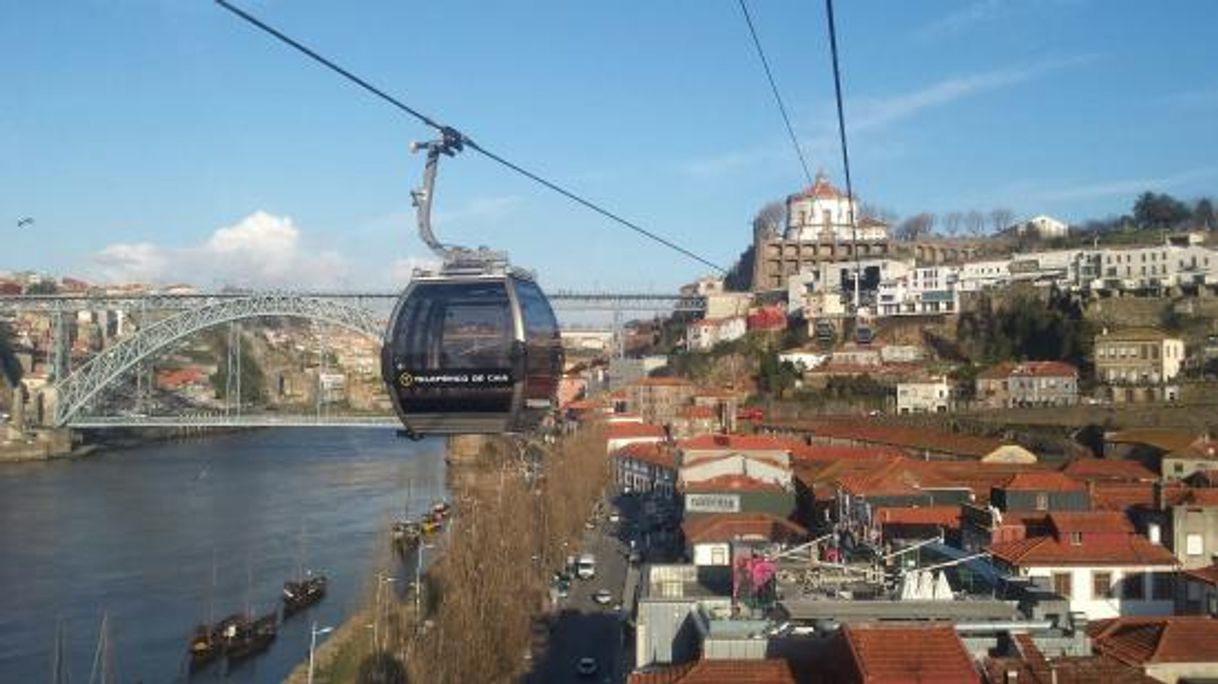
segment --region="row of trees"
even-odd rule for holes
[[[940,233],[952,237],[966,235],[976,238],[980,237],[988,232],[997,233],[1011,226],[1015,212],[1006,208],[995,208],[986,213],[976,209],[965,211],[952,211],[939,215],[929,212],[922,212],[909,217],[898,223],[893,232],[893,237],[900,240],[912,241],[931,236],[938,229]]]
[[[532,638],[543,607],[550,574],[565,563],[566,553],[577,553],[585,519],[609,482],[603,433],[594,426],[587,426],[577,434],[560,442],[543,460],[544,475],[536,486],[530,486],[518,473],[515,448],[502,441],[484,450],[484,483],[494,483],[463,493],[442,556],[429,573],[428,590],[432,593],[431,614],[434,626],[417,639],[413,633],[403,634],[391,650],[405,653],[411,682],[518,682],[527,664],[523,657],[532,647]]]

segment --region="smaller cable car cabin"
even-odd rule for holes
[[[564,365],[558,322],[548,301],[529,273],[506,268],[496,271],[445,272],[417,275],[403,295],[394,311],[383,347],[382,370],[394,407],[407,430],[417,435],[517,433],[532,430],[551,410]]]

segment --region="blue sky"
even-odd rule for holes
[[[408,190],[418,182],[423,160],[406,149],[429,131],[247,26],[206,0],[80,0],[73,2],[8,2],[0,5],[0,38],[7,54],[0,78],[1,270],[36,269],[114,279],[144,277],[210,286],[226,283],[336,287],[387,287],[427,253],[415,235]],[[342,2],[247,0],[239,4],[482,144],[728,266],[747,245],[754,211],[804,185],[736,2]],[[839,1],[837,9],[856,190],[865,200],[901,214],[1009,207],[1018,214],[1045,212],[1074,220],[1126,211],[1137,191],[1152,189],[1190,198],[1218,192],[1218,3],[1061,0]],[[436,206],[442,239],[506,248],[550,288],[671,290],[706,269],[635,236],[474,154],[443,162]],[[832,84],[821,2],[751,0],[750,9],[812,165],[842,178],[833,136]],[[33,229],[15,228],[23,215],[36,218]]]

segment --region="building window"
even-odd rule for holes
[[[1144,573],[1132,573],[1123,578],[1121,595],[1124,599],[1137,600],[1144,600],[1145,596],[1144,577]]]
[[[1070,533],[1070,541],[1072,545],[1077,546],[1082,546],[1082,533],[1076,531]]]
[[[1152,598],[1155,600],[1171,600],[1173,596],[1174,585],[1172,573],[1164,572],[1157,572],[1152,574]]]
[[[1093,581],[1092,592],[1092,597],[1096,599],[1105,598],[1112,598],[1112,576],[1110,572],[1095,571],[1092,576]]]
[[[1036,493],[1035,506],[1036,510],[1049,510],[1049,500],[1048,493]]]
[[[1186,536],[1186,554],[1192,556],[1198,556],[1204,554],[1204,547],[1202,534],[1191,533]]]
[[[1052,578],[1053,588],[1054,592],[1068,599],[1071,599],[1072,581],[1072,573],[1053,573]]]

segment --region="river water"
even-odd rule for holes
[[[361,605],[381,568],[407,574],[414,569],[392,568],[386,526],[407,507],[416,515],[445,495],[444,441],[408,442],[390,430],[302,428],[244,432],[109,451],[85,460],[0,466],[0,682],[49,682],[54,644],[61,623],[71,681],[88,682],[103,614],[107,614],[110,670],[123,682],[183,682],[186,646],[195,623],[251,608],[260,613],[277,606],[282,583],[303,565],[329,576],[329,593],[319,605],[286,621],[270,650],[224,673],[219,665],[190,677],[191,681],[278,682],[307,656],[310,621],[336,626]]]

